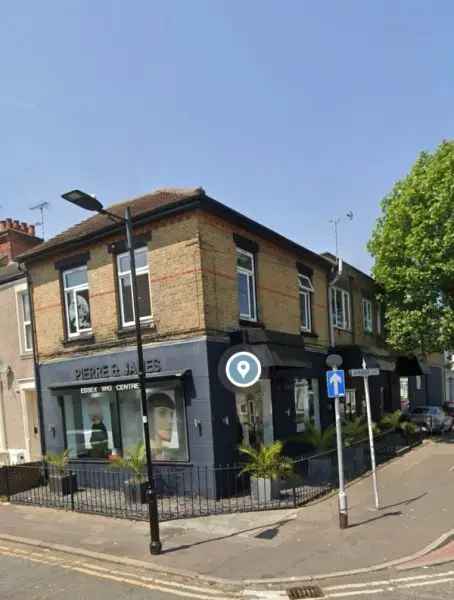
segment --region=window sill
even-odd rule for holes
[[[246,319],[241,319],[240,317],[239,322],[240,326],[247,327],[265,328],[263,322],[258,321],[254,321]]]
[[[95,338],[94,334],[87,334],[74,337],[70,337],[72,338],[65,337],[62,342],[63,346],[67,347],[76,346],[82,344],[90,344],[95,342]]]
[[[117,329],[117,337],[126,337],[135,335],[136,331],[135,325],[131,325],[133,326],[124,327]],[[156,324],[152,321],[141,322],[141,331],[146,333],[152,331],[156,330]]]
[[[301,335],[304,337],[318,338],[319,337],[318,334],[312,331],[309,331],[301,330]]]

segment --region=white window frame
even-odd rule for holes
[[[238,247],[236,248],[237,254],[243,254],[251,259],[252,269],[247,269],[238,265],[237,262],[236,268],[237,276],[240,272],[248,277],[248,284],[247,288],[248,296],[249,314],[242,313],[240,308],[240,319],[253,322],[257,322],[257,312],[256,291],[255,268],[255,258],[254,254]],[[252,286],[250,284],[249,279],[252,279]],[[250,292],[251,288],[252,287],[252,299]]]
[[[369,333],[373,333],[373,308],[372,301],[366,298],[362,298],[362,308],[363,328],[365,332]]]
[[[18,322],[20,346],[20,350],[22,354],[27,354],[33,352],[33,336],[31,316],[31,308],[29,294],[27,285],[26,284],[15,287],[16,297],[16,305]],[[24,296],[28,296],[30,316],[30,320],[25,320],[25,317],[23,301]],[[31,330],[32,347],[27,347],[27,342],[26,327],[29,326]]]
[[[120,301],[121,322],[123,327],[130,327],[135,325],[135,319],[134,300],[132,304],[133,321],[126,321],[124,314],[124,303],[121,283],[121,279],[124,278],[129,277],[131,289],[131,297],[133,293],[132,286],[131,268],[125,271],[121,271],[120,262],[123,257],[129,257],[129,251],[117,255],[117,266],[118,290]],[[150,301],[150,315],[145,315],[140,317],[140,322],[148,322],[153,320],[153,309],[151,293],[150,275],[148,261],[148,246],[142,246],[134,250],[135,258],[138,254],[145,253],[146,257],[146,266],[142,267],[136,267],[136,276],[148,274],[148,278]]]
[[[301,307],[301,297],[305,298],[304,299],[304,305],[306,321],[308,325],[306,326],[303,325],[303,319],[301,319],[301,332],[312,332],[312,300],[311,295],[314,291],[314,289],[310,277],[301,273],[298,273],[298,282],[300,301],[300,309]]]
[[[67,336],[73,338],[78,337],[83,334],[92,332],[92,327],[82,329],[79,326],[79,317],[77,309],[76,293],[79,291],[89,290],[88,277],[88,269],[86,265],[62,271],[63,288],[65,308],[66,324]],[[86,271],[87,275],[87,282],[76,286],[66,286],[66,275],[79,271]],[[76,309],[75,316],[76,314],[76,332],[70,332],[70,323],[69,308],[67,298],[68,291],[73,295],[74,305]],[[90,308],[90,323],[91,321],[91,306]]]
[[[330,302],[330,308],[333,327],[343,330],[347,331],[351,331],[351,308],[350,293],[342,288],[335,287],[331,287]],[[341,293],[342,303],[342,321],[337,321],[337,312],[335,309],[333,312],[333,298],[334,300],[334,306],[337,307],[336,295]]]

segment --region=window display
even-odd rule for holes
[[[102,459],[106,460],[115,455],[121,455],[143,440],[142,413],[138,383],[113,385],[111,391],[99,392],[89,388],[74,389],[60,397],[66,436],[66,444],[71,458]],[[146,388],[147,393],[150,429],[150,441],[152,449],[153,460],[166,461],[188,461],[186,423],[183,390],[180,382],[170,382]]]
[[[294,389],[296,432],[304,432],[306,428],[306,424],[310,422],[320,429],[320,415],[319,398],[318,379],[295,379]]]

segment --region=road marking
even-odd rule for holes
[[[206,590],[203,588],[198,588],[203,592],[199,594],[189,591],[188,587],[196,587],[172,582],[158,585],[146,582],[147,578],[134,578],[134,575],[128,573],[126,577],[114,575],[110,572],[102,572],[103,568],[96,567],[80,561],[69,562],[59,558],[50,556],[45,557],[41,554],[36,552],[27,552],[23,550],[8,548],[4,546],[0,546],[0,555],[24,559],[33,562],[55,566],[68,570],[79,572],[96,577],[147,589],[199,600],[213,600],[213,590]],[[219,592],[222,596],[222,600],[233,600],[235,596],[232,593],[230,596],[223,592]],[[182,589],[177,589],[177,586]]]
[[[398,587],[407,589],[408,588],[420,587],[422,586],[439,584],[444,583],[453,582],[454,578],[446,578],[444,579],[440,579],[437,581],[429,581],[413,583],[400,586]]]
[[[330,591],[348,589],[358,588],[370,586],[380,586],[414,581],[423,579],[427,579],[444,577],[454,575],[454,571],[443,572],[443,573],[419,575],[408,577],[391,578],[384,580],[379,580],[367,582],[359,583],[354,583],[335,586],[324,587],[323,590]]]

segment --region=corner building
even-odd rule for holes
[[[236,462],[238,444],[267,443],[302,431],[308,417],[321,428],[332,420],[332,410],[326,399],[324,380],[326,353],[329,345],[328,282],[331,262],[209,197],[202,188],[192,189],[164,189],[108,208],[122,217],[126,206],[130,206],[134,222],[140,317],[142,322],[153,457],[156,463],[187,465],[224,465]],[[87,462],[107,461],[112,455],[121,454],[143,439],[137,376],[134,317],[131,295],[131,277],[123,230],[103,215],[96,215],[22,254],[20,260],[28,267],[36,337],[36,356],[40,377],[40,401],[46,450],[56,452],[68,448],[72,460]],[[263,369],[260,381],[251,390],[233,393],[222,381],[222,362],[227,352],[238,345],[248,348],[260,358]]]

